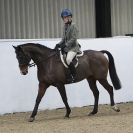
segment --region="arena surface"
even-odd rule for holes
[[[99,113],[94,116],[87,116],[88,113],[92,110],[92,106],[86,107],[76,108],[72,108],[72,112],[69,119],[64,119],[65,111],[65,109],[47,110],[43,111],[39,111],[35,121],[31,123],[27,121],[29,117],[31,113],[32,112],[23,113],[5,114],[7,115],[0,116],[0,133],[51,133],[104,133],[133,133],[133,104],[132,102],[130,103],[124,103],[118,104],[121,110],[120,112],[115,112],[111,109],[109,105],[100,105],[99,108]]]

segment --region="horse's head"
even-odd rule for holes
[[[30,54],[22,47],[24,46],[19,45],[21,46],[13,46],[15,50],[17,61],[18,59],[19,67],[21,74],[26,75],[28,72],[28,66],[31,60]]]

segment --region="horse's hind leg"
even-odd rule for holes
[[[71,112],[71,110],[69,106],[67,101],[67,97],[65,87],[63,84],[60,84],[56,85],[56,86],[61,96],[66,108],[66,113],[65,117],[69,118],[69,116]]]
[[[114,99],[114,95],[113,88],[108,82],[106,79],[101,79],[103,80],[98,80],[102,86],[106,89],[110,96],[110,100],[113,111],[114,110],[118,112],[121,110],[115,105]]]
[[[93,111],[88,115],[93,115],[97,113],[98,111],[98,106],[99,96],[99,92],[96,85],[96,80],[94,79],[87,79],[88,82],[91,90],[92,90],[95,100],[94,102],[94,106]]]
[[[39,87],[38,94],[37,96],[35,105],[32,113],[30,117],[29,122],[33,122],[35,119],[35,117],[37,113],[39,104],[46,91],[46,90],[48,87],[49,86],[44,83],[39,83]]]

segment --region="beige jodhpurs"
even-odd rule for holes
[[[70,64],[75,56],[76,56],[76,52],[70,51],[67,53],[66,61],[69,66]]]

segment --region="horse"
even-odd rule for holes
[[[66,111],[65,118],[69,118],[69,116],[71,112],[71,110],[67,101],[67,97],[66,93],[65,84],[70,84],[71,82],[67,80],[67,69],[63,64],[60,59],[59,52],[55,51],[55,49],[52,49],[40,44],[32,43],[27,43],[16,46],[13,46],[15,50],[17,61],[18,59],[19,68],[22,75],[26,75],[28,72],[28,67],[34,65],[29,63],[32,59],[37,67],[37,75],[39,83],[38,87],[38,93],[36,99],[35,105],[31,115],[29,119],[29,123],[34,121],[38,111],[38,107],[41,101],[41,100],[45,93],[47,88],[52,85],[53,86],[55,86],[58,90],[61,96],[66,108]],[[119,90],[121,87],[121,83],[117,74],[115,66],[114,59],[112,55],[109,51],[105,50],[98,51],[92,50],[85,50],[83,56],[79,57],[78,61],[79,61],[78,67],[76,69],[76,76],[74,84],[75,83],[81,81],[84,79],[86,79],[94,96],[94,106],[93,110],[89,114],[89,115],[93,115],[97,113],[98,111],[99,91],[96,84],[96,81],[100,81],[99,82],[107,91],[109,93],[111,106],[116,112],[120,111],[119,107],[115,104],[114,99],[113,85],[116,90]],[[108,70],[110,75],[110,76],[113,86],[112,86],[108,83],[107,78]],[[108,60],[107,58],[104,54],[108,54]]]

